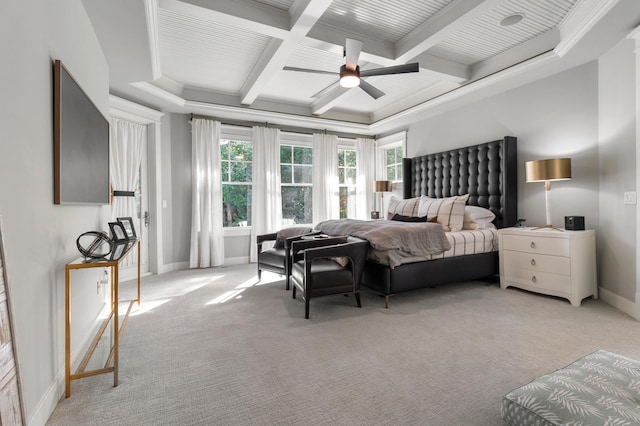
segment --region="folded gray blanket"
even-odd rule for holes
[[[402,263],[402,258],[413,256],[424,257],[429,255],[441,253],[450,249],[450,244],[440,224],[424,222],[416,223],[412,222],[380,221],[370,221],[347,219],[341,220],[329,220],[318,223],[314,229],[330,235],[348,235],[358,237],[369,241],[372,249],[385,252],[390,267],[394,268]],[[380,255],[374,257],[380,260]]]
[[[288,228],[284,228],[277,232],[276,237],[276,241],[274,247],[277,248],[284,248],[286,239],[292,237],[300,236],[308,233],[313,230],[309,227],[292,227]]]

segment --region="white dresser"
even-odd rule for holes
[[[584,298],[591,296],[597,299],[597,279],[594,230],[578,231],[560,231],[551,229],[517,228],[505,228],[499,230],[499,255],[501,288],[505,289],[510,286],[548,295],[556,296],[568,299],[573,306],[579,306]]]

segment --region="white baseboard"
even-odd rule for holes
[[[234,265],[245,264],[249,263],[249,256],[244,256],[242,257],[225,258],[224,261],[224,265],[227,266]]]
[[[189,262],[175,262],[177,263],[166,264],[161,266],[158,271],[158,275],[170,272],[180,270],[189,269]],[[224,258],[224,265],[226,266],[244,264],[250,263],[250,259],[249,256],[240,256],[242,257]]]
[[[38,403],[31,418],[27,419],[27,426],[44,426],[65,393],[65,365],[63,364],[56,375],[53,382],[49,386],[43,396]],[[71,366],[77,366],[76,361],[85,354],[92,342],[103,322],[103,318],[97,317],[92,326],[83,340],[81,345],[71,354]],[[71,384],[73,388],[73,380]]]
[[[187,261],[183,262],[177,262],[169,264],[165,264],[160,266],[158,272],[159,275],[162,274],[169,272],[185,269],[189,269],[189,263],[190,262]]]
[[[635,319],[640,321],[640,311],[639,306],[635,303],[601,287],[600,286],[598,290],[600,299],[606,303],[627,314]],[[639,300],[640,292],[636,296],[636,300]]]

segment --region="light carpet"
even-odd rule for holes
[[[47,425],[501,425],[500,407],[502,395],[542,374],[564,366],[599,348],[640,360],[640,323],[598,300],[588,299],[577,309],[564,300],[478,282],[459,283],[392,296],[389,309],[384,309],[383,298],[363,288],[361,309],[357,308],[353,297],[333,296],[311,300],[310,319],[304,320],[304,301],[292,299],[279,276],[264,272],[263,283],[257,286],[255,264],[203,270],[180,271],[143,279],[142,307],[129,321],[121,341],[119,386],[114,388],[109,374],[72,381],[71,398],[61,400]],[[122,284],[121,293],[134,290],[134,282]]]

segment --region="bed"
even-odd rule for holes
[[[495,215],[494,226],[498,228],[513,226],[517,220],[517,138],[505,136],[503,139],[438,153],[403,159],[403,198],[410,199],[425,196],[433,198],[444,198],[469,194],[466,205],[478,206],[491,210]],[[385,307],[389,307],[389,296],[402,292],[449,283],[493,277],[499,273],[497,240],[487,235],[493,232],[481,231],[484,246],[490,246],[489,250],[467,250],[468,242],[456,232],[447,232],[451,237],[462,239],[462,248],[454,249],[454,255],[432,255],[429,260],[411,259],[395,267],[378,262],[370,257],[366,265],[362,285],[379,293],[385,297]],[[461,247],[459,240],[451,246]]]

